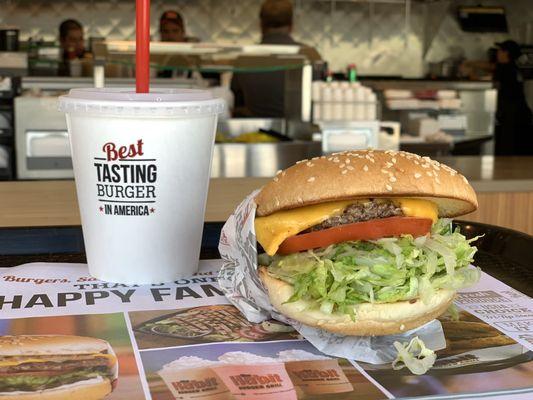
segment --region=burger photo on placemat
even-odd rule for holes
[[[16,336],[0,336],[0,399],[5,400],[95,400],[104,398],[113,391],[118,375],[118,364],[116,356],[108,342],[97,338],[68,335],[18,335]]]
[[[480,271],[470,266],[476,249],[466,237],[452,227],[450,218],[476,211],[478,205],[476,195],[466,178],[454,170],[429,158],[403,152],[369,150],[339,153],[301,162],[279,173],[261,189],[255,198],[256,205],[255,234],[265,253],[259,256],[259,274],[274,308],[285,316],[309,326],[342,335],[373,336],[397,334],[417,328],[438,317],[451,305],[457,290],[477,282]]]
[[[134,332],[140,349],[166,346],[225,341],[251,342],[256,341],[297,339],[298,335],[292,327],[275,320],[269,320],[258,323],[249,322],[233,305],[210,305],[183,309],[172,313],[165,311],[151,311],[131,312],[130,317],[134,326]]]

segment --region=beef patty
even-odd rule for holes
[[[381,200],[371,199],[366,202],[359,202],[348,206],[341,215],[329,218],[321,223],[310,228],[309,231],[316,231],[331,228],[336,226],[366,221],[374,219],[391,217],[396,216],[404,216],[402,209],[391,201],[389,200]]]

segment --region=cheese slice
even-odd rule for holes
[[[426,218],[431,219],[433,223],[437,222],[438,218],[438,207],[434,202],[426,200],[410,198],[401,198],[396,200],[403,212],[405,216],[413,217]]]
[[[365,199],[353,200],[325,203],[307,206],[285,211],[280,211],[265,217],[257,217],[255,221],[255,231],[257,239],[267,254],[272,256],[276,253],[279,247],[284,240],[299,233],[332,217],[337,216],[342,214],[346,207],[357,202]],[[393,199],[402,209],[405,216],[428,218],[435,222],[438,220],[438,210],[436,204],[427,200],[405,198]]]
[[[3,361],[0,361],[0,367],[4,367],[13,366],[30,363],[46,363],[52,360],[44,357],[42,358],[23,358],[19,360],[15,360],[11,361],[7,360]],[[97,358],[107,358],[110,365],[114,365],[116,362],[116,356],[112,354],[107,354],[99,353],[97,354],[89,355],[83,358],[74,358],[71,360],[79,360]],[[66,354],[65,357],[69,357]]]
[[[21,361],[0,361],[0,367],[16,366],[25,363],[42,363],[50,361],[46,359],[35,359],[29,358]]]
[[[331,202],[307,206],[285,211],[280,211],[265,217],[259,217],[255,219],[255,230],[257,239],[267,254],[274,255],[283,241],[287,238],[292,236],[324,221],[331,217],[341,215],[347,206],[354,203],[354,199],[349,201]]]

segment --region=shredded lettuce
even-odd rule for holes
[[[456,290],[474,284],[479,278],[480,270],[469,266],[477,249],[470,243],[478,238],[468,239],[457,230],[453,230],[449,219],[440,219],[433,225],[431,235],[414,238],[409,235],[393,238],[387,238],[371,241],[353,241],[332,245],[326,248],[311,250],[285,256],[263,257],[261,264],[267,265],[270,274],[293,285],[295,291],[288,302],[304,299],[313,307],[327,313],[347,313],[353,316],[353,305],[367,302],[374,303],[386,303],[419,298],[424,302],[428,301],[436,290],[443,288]]]
[[[407,367],[413,374],[420,375],[424,374],[432,367],[436,360],[436,356],[435,352],[427,348],[422,340],[415,336],[409,343],[401,343],[396,340],[393,344],[398,353],[396,358],[392,363],[392,369],[397,370]]]

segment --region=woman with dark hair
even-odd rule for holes
[[[525,97],[523,78],[516,62],[522,54],[519,45],[514,41],[508,40],[497,44],[496,65],[493,78],[497,85],[498,91],[495,137],[495,155],[533,155],[533,118]]]
[[[59,27],[59,36],[60,46],[62,53],[62,62],[60,66],[59,73],[61,75],[70,75],[70,60],[85,58],[86,56],[83,29],[81,23],[73,19],[69,19],[62,22]]]

